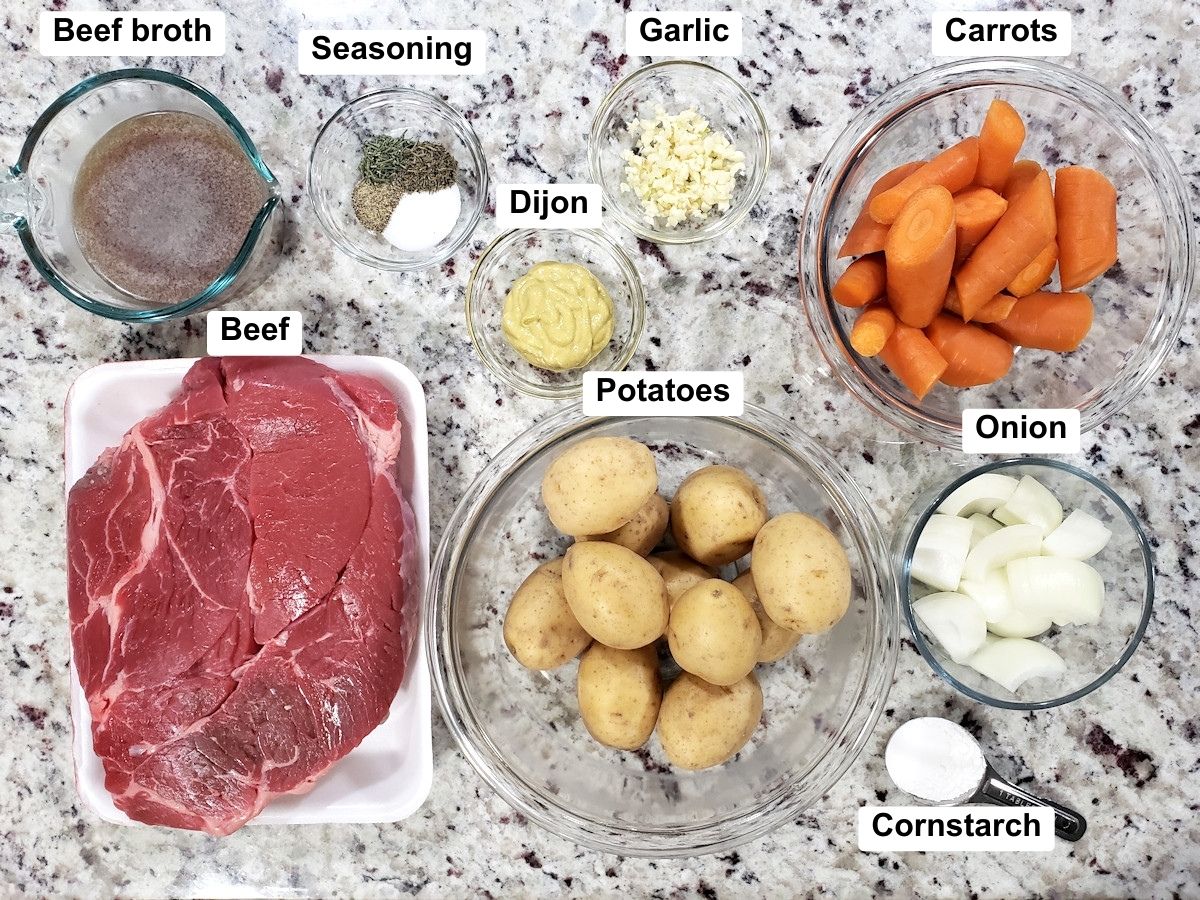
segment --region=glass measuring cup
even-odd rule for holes
[[[93,313],[121,321],[153,322],[176,318],[227,302],[260,284],[275,264],[283,218],[279,186],[243,127],[222,102],[204,88],[171,73],[148,69],[126,69],[103,73],[84,80],[55,100],[35,121],[16,161],[6,174],[0,173],[0,224],[10,224],[20,238],[32,265],[53,288],[77,305]],[[140,114],[176,111],[195,115],[226,128],[264,184],[265,197],[234,259],[222,273],[197,294],[179,302],[158,304],[130,295],[102,276],[84,256],[75,230],[72,207],[75,181],[82,162],[98,140],[117,124]]]

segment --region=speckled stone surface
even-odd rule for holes
[[[1200,386],[1194,313],[1159,378],[1121,415],[1086,441],[1079,463],[1113,484],[1150,528],[1157,557],[1159,600],[1142,649],[1105,689],[1065,709],[1022,715],[973,706],[936,680],[905,641],[885,717],[861,758],[820,804],[770,836],[719,856],[679,861],[623,859],[584,850],[527,823],[483,785],[439,722],[434,723],[435,786],[423,810],[400,825],[246,829],[228,839],[104,825],[80,805],[72,785],[63,537],[62,407],[71,380],[100,361],[199,355],[205,346],[199,319],[136,329],[97,319],[69,305],[36,277],[11,234],[0,241],[0,608],[0,830],[0,893],[78,896],[471,896],[736,896],[832,893],[838,896],[1200,895],[1200,714],[1193,605],[1200,583],[1192,536],[1200,515]],[[36,51],[36,4],[9,5],[0,24],[6,59],[0,74],[0,149],[10,162],[40,109],[84,76],[121,65],[156,65],[192,77],[221,96],[246,125],[280,178],[296,228],[275,275],[252,301],[261,308],[301,308],[310,352],[385,354],[415,369],[428,391],[434,539],[470,480],[497,450],[552,406],[515,397],[490,377],[471,349],[463,320],[463,289],[473,259],[497,229],[487,215],[469,247],[440,269],[417,275],[380,274],[339,255],[318,229],[303,183],[307,151],[319,125],[344,101],[394,78],[303,78],[296,73],[294,33],[302,26],[486,27],[492,45],[487,76],[412,79],[467,112],[498,180],[583,179],[591,113],[613,81],[644,62],[622,55],[622,3],[525,4],[343,1],[337,21],[316,13],[332,3],[228,3],[229,52],[222,60],[44,59]],[[927,15],[922,4],[812,1],[747,15],[743,59],[720,62],[759,97],[771,122],[774,161],[754,216],[715,246],[659,249],[627,238],[650,296],[648,327],[635,367],[745,369],[749,397],[819,436],[873,496],[887,532],[916,491],[964,463],[960,455],[912,444],[864,412],[829,376],[795,300],[794,237],[808,181],[847,118],[879,91],[931,65]],[[1045,854],[866,854],[856,850],[855,809],[865,803],[896,801],[880,762],[883,742],[896,724],[915,714],[948,715],[976,732],[1003,773],[1031,780],[1088,815],[1091,828],[1084,842]],[[1067,61],[1125,96],[1163,138],[1198,201],[1196,45],[1200,4],[1115,2],[1073,5],[1075,56]]]

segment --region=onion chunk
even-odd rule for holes
[[[1044,553],[1050,556],[1079,560],[1087,560],[1095,556],[1105,548],[1112,536],[1112,532],[1099,520],[1082,510],[1075,510],[1068,515],[1061,525],[1046,537],[1043,547]]]
[[[979,673],[997,682],[1014,693],[1028,680],[1035,677],[1060,676],[1066,671],[1066,663],[1057,653],[1045,645],[1029,640],[1017,638],[1006,638],[990,642],[971,657],[968,664]]]
[[[937,509],[939,513],[967,517],[975,513],[990,513],[1010,498],[1018,486],[1018,481],[1013,477],[996,473],[984,473],[963,484],[952,492]]]
[[[1003,566],[1013,559],[1040,555],[1042,547],[1043,534],[1039,526],[1028,524],[1006,526],[982,539],[968,554],[962,573],[963,577],[973,581],[982,580],[989,570]]]
[[[1099,573],[1085,562],[1055,557],[1030,557],[1013,560],[1006,565],[1013,605],[1020,611],[1036,615],[1047,616],[1057,625],[1088,625],[1099,621],[1104,601],[1105,586]]]
[[[993,517],[1006,525],[1031,524],[1041,528],[1043,536],[1048,535],[1062,523],[1063,513],[1062,505],[1052,493],[1033,477],[1027,475],[1022,477],[1016,489],[1009,498],[992,513]]]
[[[983,612],[974,600],[963,594],[951,592],[942,592],[929,595],[913,603],[912,608],[915,615],[925,626],[933,637],[956,663],[964,663],[984,645],[987,635],[986,623]]]
[[[953,591],[957,589],[970,548],[971,525],[968,520],[954,516],[936,514],[931,516],[918,539],[912,558],[911,576],[940,591]]]

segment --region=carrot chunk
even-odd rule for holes
[[[859,258],[850,264],[842,275],[833,286],[832,295],[835,301],[841,305],[853,308],[860,308],[883,295],[885,291],[886,281],[886,270],[884,261],[880,253]]]
[[[965,320],[970,321],[981,307],[1006,287],[1037,257],[1056,234],[1054,199],[1048,174],[1040,172],[1033,179],[1027,188],[1012,198],[1005,213],[955,274],[955,280]]]
[[[1052,275],[1058,260],[1058,245],[1056,241],[1051,241],[1036,258],[1009,283],[1007,291],[1015,297],[1023,297],[1038,291],[1045,285]]]
[[[956,261],[963,261],[985,236],[1007,209],[1009,203],[993,190],[983,187],[970,187],[956,194],[954,198],[956,229]]]
[[[897,321],[893,312],[886,305],[880,304],[864,309],[853,325],[850,336],[850,342],[855,351],[866,358],[878,355],[891,336]]]
[[[978,324],[988,324],[1002,321],[1006,318],[1017,301],[1016,297],[1002,293],[997,295],[981,307],[971,321]],[[947,293],[944,305],[944,311],[958,315],[961,319],[962,309],[956,289],[952,285]]]
[[[1055,177],[1055,207],[1059,222],[1059,267],[1062,290],[1072,291],[1090,282],[1111,267],[1117,260],[1117,194],[1111,182],[1100,172],[1086,167],[1072,166],[1057,170]]]
[[[904,205],[913,194],[926,187],[937,185],[945,188],[952,194],[968,186],[974,178],[978,161],[979,141],[977,137],[969,137],[943,151],[895,185],[871,200],[868,207],[870,215],[877,223],[890,224],[895,221]]]
[[[1030,184],[1036,175],[1042,171],[1042,166],[1033,160],[1024,159],[1013,164],[1001,192],[1004,197],[1011,202],[1017,194]]]
[[[974,325],[965,323],[953,316],[941,314],[924,330],[926,335],[948,365],[940,378],[941,382],[953,387],[972,387],[997,381],[1008,373],[1013,359],[1012,347],[1005,339]]]
[[[893,310],[899,320],[912,327],[921,328],[928,324],[941,308],[949,283],[953,265],[955,228],[953,197],[945,187],[931,186],[918,191],[909,198],[888,234],[884,252],[887,272],[887,293]]]
[[[1025,138],[1025,128],[1021,117],[1011,105],[1002,100],[996,99],[990,105],[979,136],[979,155],[975,184],[1001,192],[1012,169],[1014,161]]]
[[[880,353],[880,358],[892,372],[919,400],[923,399],[937,382],[947,367],[947,362],[921,330],[897,322],[891,336]]]
[[[881,193],[898,184],[905,178],[924,165],[924,161],[914,161],[891,170],[880,177],[870,189],[863,207],[848,233],[838,253],[838,258],[864,255],[878,252],[882,250],[889,226],[879,223],[872,219],[868,211],[869,202]]]
[[[1013,344],[1025,347],[1069,353],[1080,346],[1091,326],[1093,318],[1093,304],[1085,293],[1065,293],[1037,292],[1016,301],[1010,313],[1003,321],[988,326],[991,331]]]

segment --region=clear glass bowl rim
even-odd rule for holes
[[[990,706],[1013,710],[1027,711],[1053,708],[1080,699],[1106,683],[1122,669],[1140,645],[1152,614],[1155,593],[1153,553],[1144,530],[1129,506],[1113,489],[1091,473],[1061,461],[1039,457],[1011,457],[974,468],[955,479],[934,494],[897,549],[899,553],[897,583],[901,607],[918,651],[935,673],[965,696]],[[982,693],[964,684],[948,672],[937,659],[916,622],[913,612],[910,591],[912,558],[918,538],[926,523],[940,505],[953,491],[978,475],[1015,467],[1049,468],[1078,477],[1101,492],[1125,518],[1133,533],[1142,558],[1145,582],[1145,595],[1139,622],[1124,651],[1111,667],[1090,683],[1061,697],[1031,702],[1011,701]],[[924,493],[914,504],[913,509],[922,504],[930,494]]]
[[[307,176],[309,200],[324,233],[340,251],[358,261],[380,270],[409,272],[420,271],[444,262],[455,254],[470,239],[478,225],[486,205],[490,182],[486,160],[479,138],[468,120],[458,110],[431,92],[408,87],[378,89],[359,95],[340,106],[319,129],[310,152]],[[316,163],[325,136],[334,125],[361,106],[382,99],[413,101],[431,106],[455,126],[467,147],[471,158],[471,164],[478,181],[478,194],[467,225],[459,239],[429,257],[411,261],[390,260],[365,251],[340,237],[330,214],[322,204],[315,202],[311,186],[317,182]]]
[[[764,185],[771,158],[769,127],[764,112],[752,94],[729,74],[711,65],[692,59],[667,59],[648,64],[623,77],[609,91],[598,106],[589,132],[588,145],[589,168],[594,182],[601,186],[606,210],[619,224],[639,237],[656,243],[669,244],[685,244],[705,241],[723,234],[743,220],[754,206]],[[704,73],[704,77],[719,77],[730,84],[752,111],[755,124],[756,149],[761,152],[761,163],[754,181],[743,188],[744,192],[737,204],[721,215],[709,228],[686,231],[653,228],[637,217],[628,216],[619,204],[609,202],[609,192],[605,189],[600,158],[601,132],[618,98],[627,88],[651,74],[666,68],[691,68]]]
[[[1185,320],[1195,276],[1195,233],[1186,188],[1177,166],[1141,116],[1103,85],[1076,71],[1043,60],[983,57],[942,64],[913,76],[887,90],[858,113],[835,140],[815,178],[802,215],[799,244],[799,276],[801,297],[808,322],[822,356],[849,393],[875,414],[908,435],[939,446],[957,449],[961,440],[961,421],[939,419],[896,397],[891,397],[862,370],[836,322],[824,261],[831,234],[830,212],[840,198],[845,179],[881,132],[917,106],[940,94],[974,86],[1013,85],[1048,91],[1074,102],[1090,104],[1134,138],[1130,145],[1154,183],[1166,216],[1165,290],[1150,327],[1120,379],[1081,409],[1081,430],[1090,432],[1129,405],[1161,368],[1173,348]]]
[[[899,616],[896,588],[882,533],[870,503],[833,457],[790,422],[748,402],[741,418],[715,417],[766,439],[825,478],[822,488],[856,543],[862,566],[857,574],[865,599],[874,609],[873,629],[866,643],[879,658],[868,661],[856,685],[858,701],[822,753],[804,772],[797,773],[785,789],[765,796],[755,808],[736,815],[686,828],[639,829],[597,820],[558,805],[555,798],[522,781],[508,766],[502,754],[473,722],[472,701],[463,690],[454,649],[451,594],[465,536],[473,530],[484,508],[520,465],[560,441],[607,419],[585,418],[577,402],[549,415],[512,441],[494,457],[466,491],[446,527],[432,565],[426,607],[425,634],[437,700],[448,729],[475,771],[511,806],[548,831],[599,851],[639,857],[682,857],[720,852],[771,832],[820,799],[857,759],[881,716],[893,681],[898,654]]]
[[[507,386],[517,392],[543,399],[568,399],[580,396],[582,392],[582,374],[587,368],[580,368],[580,380],[558,385],[539,384],[519,377],[500,361],[477,331],[473,316],[477,300],[475,296],[478,281],[487,266],[494,264],[497,257],[509,251],[527,235],[546,231],[567,233],[592,242],[610,255],[622,272],[630,288],[633,321],[627,346],[623,348],[611,371],[622,371],[629,365],[639,345],[645,327],[646,301],[644,287],[637,269],[626,252],[605,231],[592,229],[540,229],[525,228],[509,230],[495,237],[485,249],[472,269],[465,292],[465,315],[468,332],[474,348],[489,370]]]

